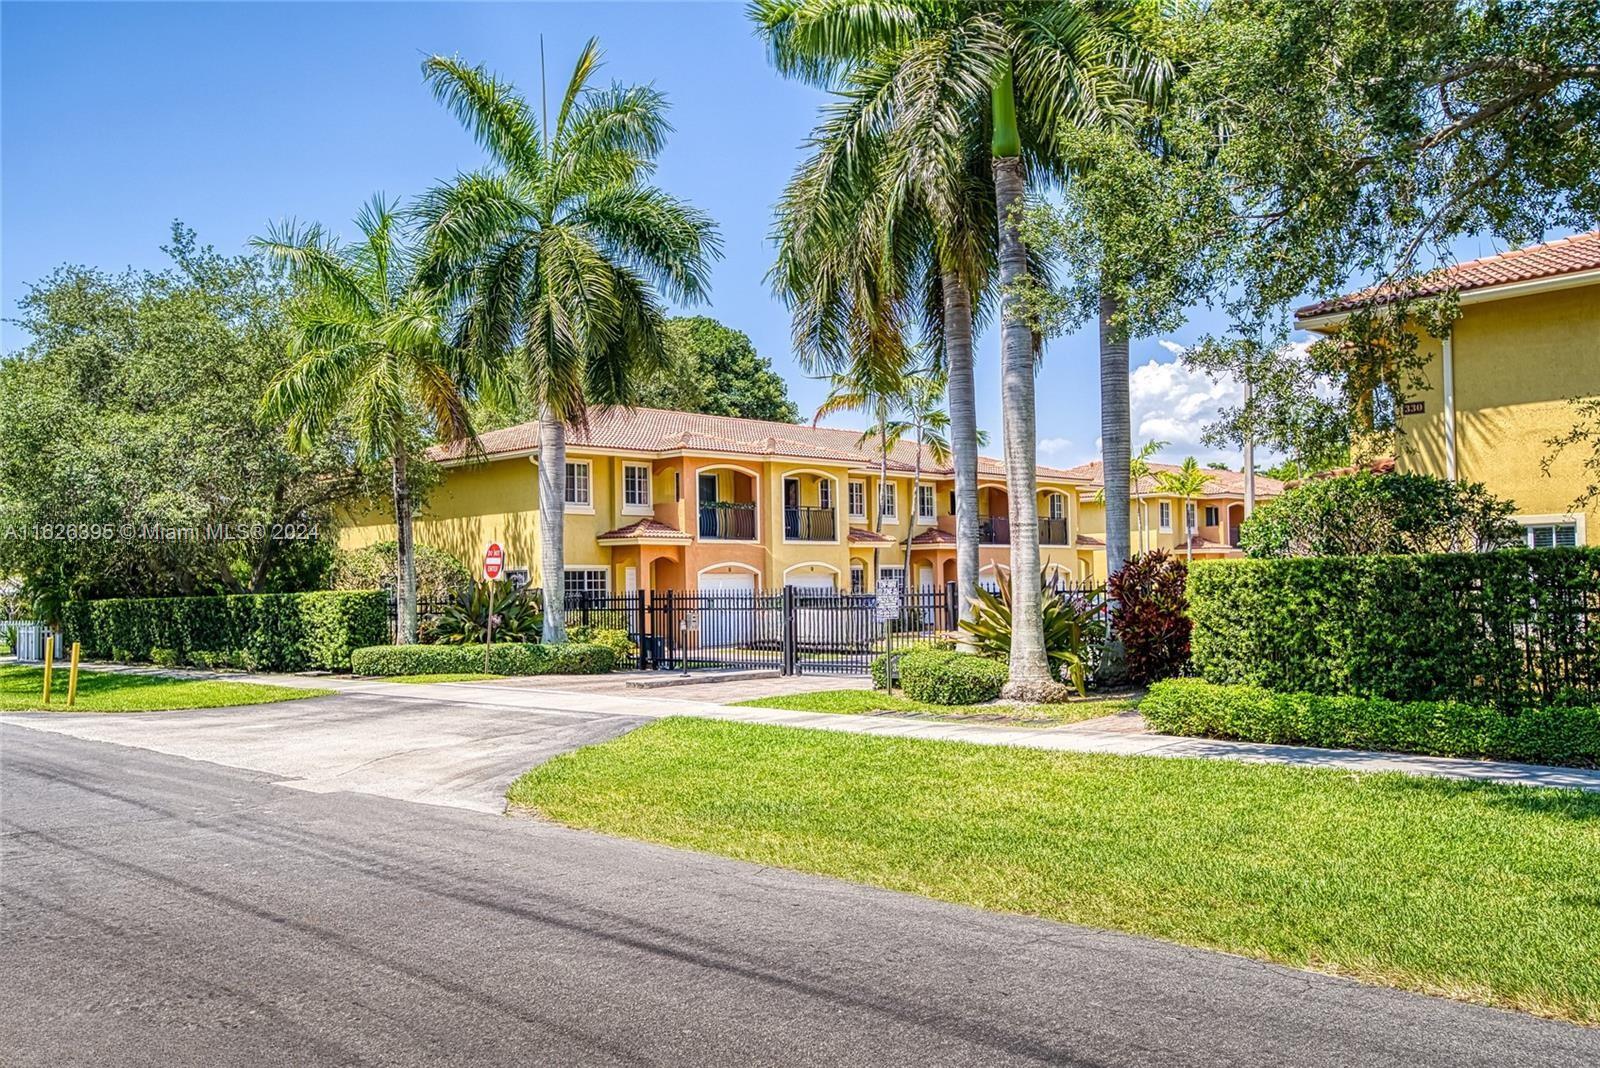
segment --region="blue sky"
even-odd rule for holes
[[[552,87],[559,88],[585,38],[598,35],[607,55],[603,77],[656,84],[670,99],[674,127],[656,181],[708,211],[720,224],[726,253],[714,271],[710,306],[698,309],[748,333],[787,381],[803,412],[813,409],[825,390],[804,376],[789,355],[787,311],[769,293],[772,208],[798,160],[824,94],[774,74],[738,3],[524,4],[12,4],[0,6],[0,296],[8,317],[28,285],[64,262],[108,268],[158,266],[172,219],[180,218],[219,250],[236,251],[274,219],[315,220],[346,234],[358,206],[376,191],[406,198],[481,162],[478,148],[422,85],[420,63],[428,53],[456,54],[489,67],[536,95],[542,32]],[[1136,341],[1132,348],[1135,434],[1174,440],[1173,457],[1196,451],[1199,426],[1234,389],[1193,376],[1174,363],[1176,350],[1218,324],[1202,310],[1173,335]],[[1038,384],[1041,462],[1071,464],[1097,456],[1098,416],[1097,352],[1093,329],[1051,342]],[[979,421],[999,440],[996,339],[990,334],[979,340]],[[26,339],[8,323],[0,334],[8,352]],[[1466,258],[1498,251],[1486,245],[1459,249]]]

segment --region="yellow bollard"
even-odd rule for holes
[[[43,690],[42,703],[48,704],[50,700],[52,678],[54,643],[54,636],[47,632],[45,636],[44,655]]]
[[[69,708],[74,706],[77,691],[79,664],[82,643],[75,641],[71,648],[69,679],[69,686],[67,698],[67,704]]]

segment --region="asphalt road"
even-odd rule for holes
[[[0,728],[0,903],[0,1060],[9,1065],[308,1065],[845,1064],[1310,1065],[1586,1065],[1600,1064],[1600,1032],[1371,987],[1149,941],[955,906],[511,818],[358,793],[285,790],[265,774],[6,725]]]

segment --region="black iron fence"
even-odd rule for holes
[[[618,593],[574,593],[565,598],[564,614],[567,627],[583,626],[625,631],[638,649],[635,666],[642,670],[769,669],[788,674],[867,675],[874,659],[893,648],[897,652],[947,639],[958,629],[958,599],[954,583],[938,588],[904,590],[898,610],[883,618],[875,594],[788,586],[778,590],[722,591],[661,591]],[[430,620],[441,614],[451,601],[424,599],[418,605],[419,629],[426,636]],[[1066,595],[1100,599],[1102,587],[1058,581],[1052,585]],[[395,602],[391,599],[391,631],[396,630]]]

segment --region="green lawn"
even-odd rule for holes
[[[481,673],[433,673],[383,677],[380,681],[387,682],[417,684],[481,681],[505,679],[504,675]]]
[[[1085,755],[673,718],[549,762],[515,781],[507,798],[571,825],[817,873],[986,908],[1132,932],[1412,989],[1600,1025],[1600,794],[1215,761]]]
[[[335,693],[328,689],[295,688],[244,682],[204,680],[102,672],[80,671],[76,705],[69,711],[96,712],[126,712],[219,707],[284,701]],[[41,702],[43,670],[37,667],[0,666],[0,711],[42,710],[67,712],[68,668],[59,665],[53,673],[51,699],[48,707]]]
[[[889,696],[881,690],[836,690],[758,698],[735,703],[742,706],[847,714],[863,714],[877,712],[898,712],[1055,725],[1080,721],[1114,714],[1137,706],[1137,698],[1132,696],[1095,698],[1058,704],[944,706],[915,701],[900,695]]]

